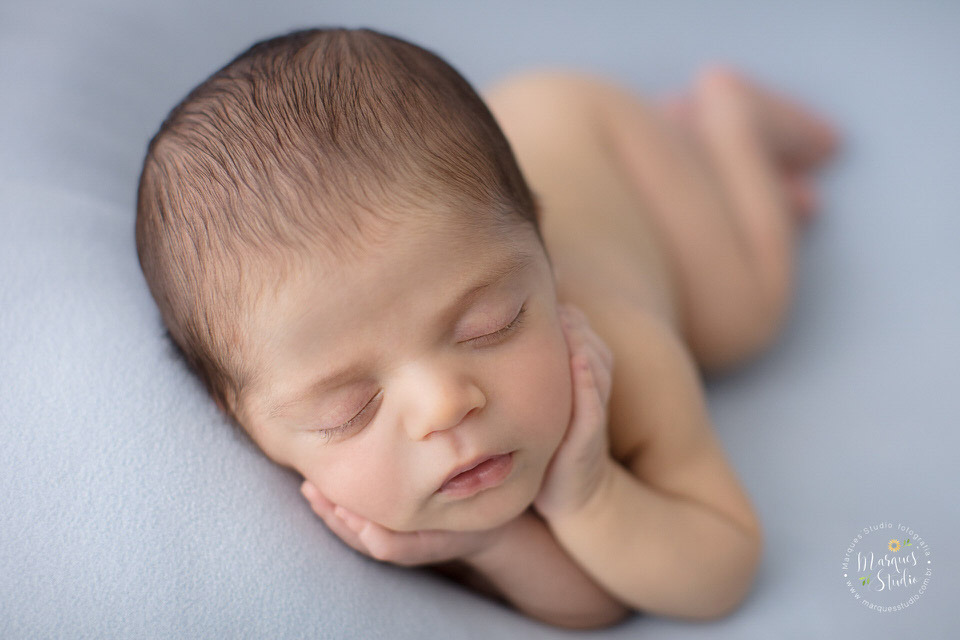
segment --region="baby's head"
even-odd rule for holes
[[[504,136],[483,101],[457,72],[429,51],[368,29],[313,29],[258,42],[195,88],[173,109],[149,144],[139,184],[136,236],[140,265],[173,342],[232,424],[248,435],[272,461],[300,472],[334,502],[395,530],[491,528],[516,517],[530,505],[569,422],[572,398],[567,346],[558,320],[553,271],[538,227],[537,206]],[[451,471],[479,456],[512,452],[512,470],[504,483],[460,499],[437,489]]]

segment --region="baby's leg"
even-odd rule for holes
[[[610,143],[641,196],[652,205],[658,223],[671,250],[683,288],[685,337],[700,366],[708,372],[729,367],[760,351],[775,336],[783,322],[792,294],[793,240],[804,210],[812,207],[812,192],[802,177],[832,153],[836,141],[831,129],[815,117],[723,68],[704,70],[694,88],[693,106],[694,136],[677,126],[677,117],[668,117],[626,91],[608,86],[601,102],[610,130]]]
[[[685,105],[691,122],[689,141],[701,148],[726,191],[739,229],[745,239],[768,298],[776,308],[786,311],[792,291],[793,242],[796,230],[810,219],[818,200],[810,173],[832,156],[837,146],[837,136],[828,124],[800,106],[754,83],[731,69],[715,66],[700,73],[692,100],[673,113],[682,120]]]
[[[731,70],[715,67],[702,72],[700,86],[705,82],[717,82],[717,75],[723,78],[719,81],[736,84],[735,92],[748,95],[748,100],[755,105],[756,116],[765,144],[780,174],[790,207],[798,216],[801,222],[808,222],[819,206],[819,200],[811,174],[834,153],[837,145],[837,136],[829,124],[790,100],[753,84]],[[702,91],[662,97],[659,106],[665,115],[686,132],[687,143],[703,147],[703,133],[699,130],[700,124],[699,110],[710,102],[702,98]]]

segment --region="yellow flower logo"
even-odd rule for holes
[[[900,541],[896,539],[891,539],[888,546],[889,550],[893,552],[899,551],[901,547]]]

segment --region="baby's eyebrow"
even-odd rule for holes
[[[486,270],[469,286],[465,289],[442,311],[440,316],[447,325],[451,322],[480,294],[494,285],[520,274],[534,263],[535,257],[528,252],[518,249],[513,249],[502,259]],[[335,371],[322,374],[288,399],[280,399],[268,404],[268,417],[275,418],[283,414],[286,409],[305,402],[317,396],[320,392],[353,375],[364,366],[361,362],[354,363]]]

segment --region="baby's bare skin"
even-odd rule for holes
[[[723,556],[722,540],[742,544],[744,565],[759,558],[759,522],[710,428],[700,390],[692,380],[692,363],[702,372],[719,372],[755,356],[774,339],[790,304],[794,235],[812,218],[818,202],[810,174],[832,155],[837,144],[835,132],[815,115],[726,69],[703,70],[689,95],[667,98],[654,105],[601,78],[562,72],[524,74],[489,89],[484,97],[501,125],[542,208],[541,228],[556,271],[558,301],[580,307],[618,360],[609,409],[610,454],[644,486],[687,499],[690,508],[661,498],[627,480],[611,504],[643,504],[652,517],[675,518],[673,536]],[[644,531],[644,517],[629,521],[612,516],[608,548],[622,548],[620,553],[599,550],[577,535],[598,532],[572,526],[567,532],[524,517],[513,536],[485,559],[471,561],[475,574],[456,576],[487,592],[491,586],[527,613],[562,626],[595,627],[618,621],[632,608],[685,617],[711,617],[733,610],[749,586],[755,569],[717,568],[717,579],[704,594],[728,592],[700,610],[694,607],[683,583],[646,591],[635,580],[639,565],[617,569],[641,550],[629,549],[630,537],[617,540],[612,531]],[[647,549],[663,541],[645,532],[634,536]],[[669,405],[671,400],[679,406],[698,405],[688,412],[650,405]],[[688,452],[696,452],[697,460],[675,473]],[[567,605],[556,588],[543,587],[546,582],[564,587]],[[680,532],[703,525],[699,534]]]
[[[833,154],[838,141],[832,129],[815,115],[727,69],[714,67],[702,71],[689,94],[662,98],[654,104],[606,80],[577,73],[547,72],[518,76],[494,86],[483,95],[511,143],[531,187],[543,203],[542,229],[556,270],[560,299],[586,309],[615,300],[639,305],[659,314],[682,335],[698,364],[705,372],[725,371],[759,352],[773,338],[790,301],[794,234],[811,219],[818,203],[810,174]],[[748,306],[747,318],[725,316],[731,306]],[[764,327],[750,322],[761,306]],[[718,329],[718,316],[730,320],[724,330]]]
[[[541,225],[557,274],[558,299],[584,309],[596,330],[617,353],[616,338],[602,319],[624,305],[638,305],[660,316],[681,336],[702,371],[715,374],[757,355],[774,338],[790,305],[794,236],[813,216],[817,199],[810,174],[832,155],[837,143],[834,131],[816,116],[727,69],[716,67],[702,71],[689,94],[665,98],[654,105],[601,78],[562,72],[537,73],[508,80],[485,92],[485,99],[511,143],[527,179],[543,205]],[[627,437],[615,422],[615,405],[623,399],[611,397],[613,453],[625,452]]]

